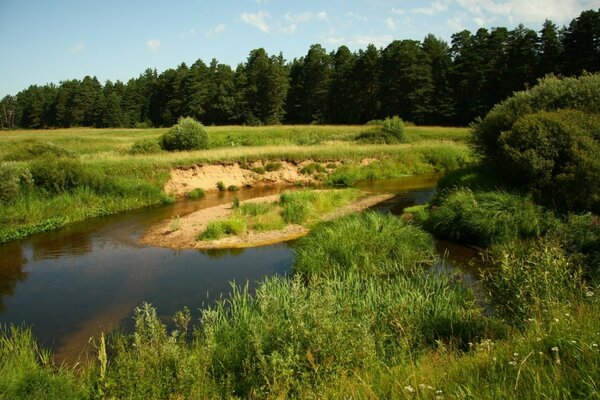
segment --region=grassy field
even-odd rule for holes
[[[133,144],[142,140],[156,140],[166,129],[68,129],[0,132],[0,176],[4,182],[14,182],[0,187],[0,243],[59,227],[68,223],[92,217],[110,214],[174,200],[162,191],[171,169],[201,163],[222,163],[273,160],[301,161],[309,159],[322,162],[343,160],[345,164],[323,182],[336,186],[349,186],[362,179],[392,178],[407,175],[451,170],[466,166],[474,160],[466,142],[469,132],[464,128],[412,127],[406,128],[411,141],[404,144],[388,145],[364,144],[355,140],[359,133],[377,128],[367,126],[308,126],[244,127],[240,126],[208,127],[210,149],[201,151],[164,152],[136,155],[129,154]],[[360,165],[364,158],[374,158],[380,161],[367,166]]]

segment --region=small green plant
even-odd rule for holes
[[[190,117],[180,117],[177,123],[167,132],[160,138],[160,145],[163,150],[172,151],[199,150],[208,148],[208,135],[204,127],[201,123]]]
[[[8,154],[5,158],[7,160],[18,161],[31,160],[44,157],[71,158],[75,156],[74,152],[60,145],[49,142],[38,142],[17,148],[14,152]]]
[[[235,185],[231,185],[227,187],[227,190],[230,191],[234,191],[234,192],[239,190],[239,187]]]
[[[232,204],[232,208],[235,210],[240,208],[240,201],[238,197],[236,196],[233,201]]]
[[[257,216],[265,214],[272,210],[275,206],[271,203],[260,203],[248,202],[250,203],[245,203],[240,206],[240,210],[243,215],[253,216]]]
[[[220,181],[216,183],[216,186],[219,191],[225,191],[226,188],[224,183],[222,182],[224,181]]]
[[[50,193],[55,194],[71,191],[85,184],[88,180],[88,176],[83,170],[83,166],[78,160],[72,159],[43,158],[32,161],[31,168],[31,175],[36,186],[45,190]]]
[[[198,240],[202,240],[206,241],[211,240],[217,240],[226,236],[239,235],[245,232],[247,228],[246,222],[241,218],[235,216],[221,221],[214,221],[209,223],[204,231],[198,236]]]
[[[254,167],[253,166],[252,171],[260,175],[262,175],[266,173],[266,171],[265,167],[259,166],[261,167]]]
[[[186,194],[186,197],[190,199],[199,199],[205,197],[205,191],[201,188],[197,188],[191,191]]]
[[[151,154],[158,153],[162,151],[162,149],[158,141],[153,139],[143,139],[135,142],[131,147],[128,153],[133,155],[146,154]]]
[[[268,162],[264,167],[267,172],[271,172],[280,170],[283,166],[284,165],[280,162]]]
[[[301,168],[300,173],[308,175],[311,175],[317,172],[318,173],[323,173],[327,171],[320,163],[313,162]]]
[[[176,216],[171,218],[170,229],[172,232],[177,231],[181,229],[181,221],[179,215]]]

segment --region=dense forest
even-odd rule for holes
[[[381,50],[372,45],[353,53],[345,45],[330,53],[319,44],[312,45],[305,56],[288,62],[282,55],[270,55],[262,48],[251,51],[246,61],[234,69],[213,59],[208,65],[200,59],[190,66],[183,64],[159,74],[151,69],[125,83],[119,81],[100,83],[95,76],[63,81],[59,84],[33,85],[14,96],[5,96],[0,103],[0,128],[37,128],[82,126],[121,127],[172,126],[180,116],[191,116],[207,124],[231,124],[324,123],[343,124],[358,123],[393,115],[420,124],[464,125],[485,114],[497,103],[516,91],[532,86],[539,78],[549,74],[576,76],[585,71],[600,72],[600,10],[584,11],[567,26],[561,28],[547,19],[539,32],[520,25],[511,31],[506,28],[479,29],[475,34],[467,30],[453,34],[450,44],[432,35],[426,36],[423,41],[397,39]]]

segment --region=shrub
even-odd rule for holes
[[[240,209],[243,215],[256,216],[262,215],[267,213],[273,209],[274,205],[271,203],[256,203],[250,202],[252,203],[245,203],[240,205]]]
[[[78,160],[59,158],[42,158],[32,162],[31,167],[31,175],[36,186],[45,190],[50,193],[55,194],[71,191],[78,187],[87,183],[89,179],[88,175],[84,172],[83,167]]]
[[[239,189],[239,187],[235,185],[231,185],[227,187],[227,190],[232,191],[238,191]]]
[[[591,210],[600,213],[600,115],[588,114],[573,110],[560,110],[552,112],[545,111],[526,115],[518,119],[509,131],[502,133],[498,140],[501,150],[503,170],[516,183],[533,189],[537,198],[546,203],[564,210]]]
[[[265,174],[266,170],[265,167],[259,166],[261,167],[253,167],[252,170],[254,172],[261,175]]]
[[[174,125],[169,131],[162,135],[160,142],[161,148],[168,151],[179,151],[204,149],[208,148],[208,135],[201,123],[190,117],[180,117],[177,124]]]
[[[387,144],[402,143],[406,142],[405,125],[402,119],[397,116],[389,117],[382,121],[367,125],[374,126],[381,126],[378,128],[369,130],[358,135],[356,139],[362,142],[377,144]]]
[[[143,139],[135,142],[129,150],[129,154],[135,155],[142,154],[149,154],[158,153],[162,151],[161,146],[157,140],[151,139]]]
[[[201,188],[197,188],[191,191],[186,194],[186,197],[190,199],[196,199],[203,198],[205,195],[205,191]]]
[[[588,213],[580,215],[569,215],[565,223],[560,225],[557,231],[557,235],[565,247],[569,252],[578,254],[583,257],[584,272],[587,278],[597,282],[600,282],[600,217]]]
[[[502,243],[514,241],[525,238],[538,237],[553,228],[558,223],[553,214],[534,204],[526,197],[501,191],[481,192],[474,192],[467,188],[458,187],[441,194],[440,206],[433,206],[423,223],[426,228],[437,236],[464,243],[486,246],[496,243]]]
[[[369,276],[375,275],[410,274],[421,272],[423,267],[434,262],[434,247],[433,240],[429,234],[393,215],[374,212],[363,212],[318,225],[309,235],[299,241],[294,270],[308,276],[323,276],[342,275],[350,273]]]
[[[403,120],[397,116],[392,116],[394,117],[389,117],[384,120],[383,124],[381,129],[384,135],[394,138],[396,141],[401,143],[405,141],[405,126]]]
[[[224,183],[221,181],[220,181],[216,183],[216,186],[219,191],[225,191],[226,188]]]
[[[320,163],[316,163],[314,162],[307,165],[300,169],[300,173],[305,174],[314,174],[315,172],[322,173],[326,172],[327,171]]]
[[[573,109],[588,113],[600,113],[600,74],[584,75],[578,78],[567,78],[561,79],[554,77],[548,77],[539,81],[538,85],[528,90],[515,93],[512,97],[494,106],[488,114],[474,126],[473,135],[473,141],[476,148],[487,160],[502,167],[501,147],[498,142],[502,133],[510,131],[517,120],[526,115],[542,111],[548,111],[564,109]]]
[[[29,170],[24,166],[9,162],[0,163],[0,203],[8,203],[12,202],[18,198],[20,194],[30,189],[33,185],[33,179]]]
[[[269,162],[265,165],[264,169],[268,172],[271,172],[280,170],[283,166],[284,165],[280,162]]]
[[[226,236],[243,234],[247,228],[246,224],[244,220],[238,217],[231,217],[231,218],[224,220],[210,222],[207,226],[204,232],[203,232],[198,236],[198,240],[216,240]]]

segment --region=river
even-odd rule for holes
[[[56,361],[74,361],[92,346],[89,339],[117,327],[127,330],[131,329],[133,309],[147,301],[157,308],[161,319],[168,321],[173,314],[185,306],[189,306],[195,321],[199,317],[201,308],[229,294],[232,282],[249,285],[252,290],[263,277],[290,272],[294,257],[293,244],[288,243],[251,249],[226,251],[171,250],[138,244],[139,237],[152,225],[166,218],[185,215],[199,209],[231,202],[237,196],[241,200],[275,194],[291,188],[273,187],[244,189],[238,192],[210,193],[202,200],[182,200],[170,205],[152,207],[111,216],[93,219],[71,225],[59,230],[0,245],[0,324],[30,325],[39,343],[54,350]],[[397,197],[378,206],[382,210],[398,213],[405,207],[426,202],[435,188],[439,175],[426,175],[386,181],[366,182],[357,186],[364,191],[394,193]],[[456,260],[467,261],[476,254],[468,249],[439,241],[437,250],[442,254],[449,250]],[[465,270],[466,282],[474,281],[474,273]],[[449,263],[442,263],[437,268],[445,268]]]

